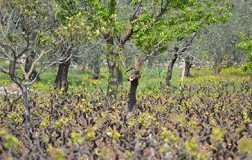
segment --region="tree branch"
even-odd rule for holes
[[[138,70],[142,67],[143,63],[147,60],[152,56],[153,56],[154,53],[159,49],[167,45],[161,45],[161,44],[167,37],[166,35],[166,37],[159,41],[153,48],[154,49],[142,59],[138,58],[140,59],[138,64],[133,67],[131,67],[126,70],[127,72],[132,70],[135,69],[133,70]]]
[[[0,72],[4,73],[5,74],[9,75],[9,73],[6,69],[1,66],[0,67]]]
[[[136,6],[134,12],[130,18],[130,20],[131,22],[137,18],[137,16],[136,16],[139,11],[141,7],[141,3],[139,2],[134,5]]]
[[[177,51],[177,54],[180,54],[186,51],[187,49],[188,51],[188,47],[189,49],[193,41],[196,36],[196,32],[195,31],[192,35],[192,37],[190,37],[190,38],[187,42],[185,46],[181,49]]]
[[[1,48],[2,47],[1,49],[3,54],[10,60],[13,60],[12,57],[9,56],[2,48],[8,48],[12,51],[14,58],[16,56],[16,52],[10,45],[6,44],[0,43]]]
[[[26,41],[26,47],[18,54],[17,58],[21,57],[25,52],[27,52],[30,45],[30,42],[29,37],[27,34]]]
[[[160,6],[161,8],[160,9],[160,13],[155,17],[155,21],[156,21],[160,20],[158,19],[162,17],[164,13],[168,10],[168,7],[171,2],[170,0],[166,0],[166,1],[165,5],[163,0],[162,1]]]
[[[134,5],[136,6],[134,12],[130,18],[129,26],[130,24],[129,28],[126,28],[126,29],[121,35],[118,39],[119,43],[122,45],[124,45],[132,36],[134,32],[133,27],[134,26],[133,21],[137,19],[138,18],[137,14],[138,14],[140,10],[142,5],[141,2],[139,2]]]

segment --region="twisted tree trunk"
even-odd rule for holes
[[[173,57],[170,62],[167,68],[166,82],[166,86],[170,86],[171,85],[170,81],[172,77],[173,68],[176,61],[178,57],[178,54],[174,54]]]
[[[26,58],[25,63],[25,72],[28,73],[29,73],[30,70],[32,66],[33,61],[34,63],[34,58],[36,58],[32,55],[28,55]],[[39,76],[37,78],[37,73],[36,69],[34,67],[33,69],[30,75],[29,74],[29,79],[32,80],[36,78],[36,76],[38,81],[39,80],[40,80]]]
[[[67,82],[69,68],[70,64],[70,49],[66,49],[63,54],[65,55],[65,59],[59,64],[59,66],[57,74],[55,81],[55,88],[56,90],[60,90],[62,89],[65,94],[68,90],[68,80]]]
[[[106,40],[107,48],[107,62],[109,73],[108,78],[108,82],[107,95],[110,97],[116,96],[118,84],[117,80],[116,71],[116,56],[113,51],[114,49],[114,39],[112,33],[104,33],[103,35]]]
[[[184,76],[188,77],[191,76],[190,71],[190,70],[192,66],[192,58],[188,56],[185,58],[185,71]]]
[[[27,84],[23,84],[21,90],[22,90],[23,102],[23,103],[25,107],[24,113],[25,121],[25,128],[28,138],[29,139],[31,135],[32,132],[31,131],[30,116],[30,107],[28,95],[28,86]]]

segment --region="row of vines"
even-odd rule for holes
[[[226,159],[230,158],[247,159],[252,159],[252,106],[252,91],[246,83],[239,85],[228,85],[224,82],[210,85],[196,84],[190,86],[186,86],[181,90],[175,92],[168,89],[161,91],[157,94],[142,95],[138,97],[138,101],[133,112],[127,114],[127,92],[121,93],[114,102],[109,101],[102,92],[96,93],[96,97],[83,89],[78,93],[74,92],[64,95],[53,93],[33,93],[30,95],[32,135],[28,138],[24,129],[24,124],[22,98],[16,95],[2,96],[0,103],[0,159],[88,159],[92,160],[97,159],[212,159]]]

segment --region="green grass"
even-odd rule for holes
[[[189,85],[197,83],[206,83],[209,81],[213,82],[225,81],[232,83],[239,83],[243,81],[248,80],[248,74],[242,71],[242,69],[233,67],[229,68],[223,69],[220,75],[214,75],[212,69],[202,67],[200,68],[193,68],[191,71],[192,77],[188,78],[185,78],[185,85]],[[102,78],[95,80],[91,79],[92,72],[87,70],[83,70],[80,68],[70,68],[68,77],[69,85],[69,89],[73,90],[81,88],[85,88],[90,91],[97,89],[106,91],[107,86],[107,82],[108,72],[106,66],[101,69]],[[139,86],[138,91],[142,92],[149,91],[154,91],[164,87],[165,85],[166,72],[167,72],[165,67],[153,67],[151,68],[144,68],[142,71],[141,78],[139,81]],[[57,67],[54,67],[48,70],[40,76],[40,80],[33,84],[32,88],[37,90],[48,91],[52,91],[54,87],[54,81],[56,77],[57,71]],[[179,88],[181,74],[182,70],[178,68],[174,68],[171,82],[173,90]],[[0,73],[0,86],[4,86],[13,83],[7,75]],[[124,73],[124,77],[123,88],[128,89],[130,84],[127,80],[127,76],[131,73]]]

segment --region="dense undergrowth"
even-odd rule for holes
[[[212,159],[226,159],[230,158],[245,159],[252,159],[252,149],[251,145],[252,141],[252,110],[251,106],[252,102],[252,91],[245,82],[241,82],[238,86],[234,84],[231,85],[224,81],[216,83],[204,84],[200,83],[186,86],[181,90],[176,90],[175,92],[168,88],[155,93],[147,93],[138,95],[138,102],[133,112],[127,114],[127,92],[121,92],[118,96],[116,101],[110,102],[102,91],[93,93],[89,92],[84,88],[71,92],[67,95],[62,95],[54,93],[34,93],[30,96],[32,131],[31,142],[26,136],[24,125],[22,98],[14,95],[2,97],[0,101],[0,159],[83,159],[87,158],[92,159]]]

